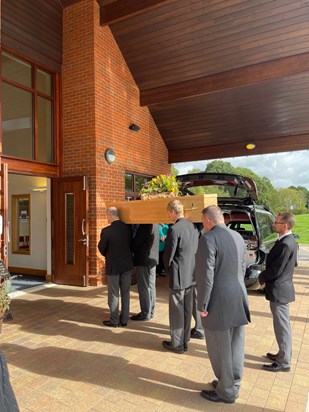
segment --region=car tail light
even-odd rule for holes
[[[254,250],[258,248],[258,239],[256,235],[252,235],[248,237],[247,242],[247,248],[250,250]]]

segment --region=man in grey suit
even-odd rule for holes
[[[190,338],[191,323],[193,300],[193,288],[195,284],[194,276],[195,256],[197,248],[198,236],[198,231],[191,222],[184,218],[184,213],[183,204],[178,200],[174,200],[169,203],[167,209],[170,218],[174,221],[174,225],[170,228],[167,234],[165,250],[163,257],[165,270],[169,277],[169,316],[171,341],[163,341],[162,344],[164,348],[176,353],[184,353],[188,348],[188,342]]]
[[[202,217],[205,233],[200,237],[196,259],[196,266],[195,270],[197,286],[198,309],[201,315],[205,334],[208,353],[212,367],[217,379],[212,382],[215,390],[202,390],[201,395],[207,400],[217,402],[234,403],[237,398],[243,373],[244,361],[244,325],[250,321],[250,316],[244,279],[246,264],[245,256],[246,252],[246,246],[241,236],[236,232],[226,227],[222,211],[216,206],[209,206],[202,211]]]
[[[120,221],[118,211],[115,207],[111,207],[106,212],[108,221],[111,225],[102,229],[98,248],[100,252],[106,259],[106,268],[108,291],[108,303],[110,310],[110,319],[102,321],[104,325],[110,327],[127,326],[129,314],[130,289],[131,281],[131,272],[133,265],[133,259],[131,249],[131,244],[132,238],[130,226]],[[119,288],[121,296],[121,312],[119,317]]]
[[[295,220],[292,213],[287,212],[278,214],[273,226],[280,237],[273,247],[267,257],[266,262],[266,269],[260,273],[259,278],[260,283],[265,286],[266,299],[270,302],[270,308],[273,318],[273,323],[276,339],[279,349],[277,354],[267,353],[266,355],[273,363],[269,365],[263,365],[263,369],[268,371],[275,372],[282,371],[286,372],[290,371],[290,366],[292,350],[292,342],[289,312],[289,303],[295,301],[295,294],[293,282],[293,274],[297,259],[297,245],[291,231],[295,224]]]
[[[142,224],[138,226],[133,241],[134,267],[136,265],[136,274],[140,305],[141,310],[138,314],[131,316],[131,319],[135,321],[146,321],[151,319],[154,317],[156,302],[156,269],[159,259],[159,231],[158,224]]]

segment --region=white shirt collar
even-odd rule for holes
[[[290,230],[284,234],[277,239],[280,240],[286,236],[292,234],[291,230]]]

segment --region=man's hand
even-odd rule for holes
[[[204,312],[199,312],[201,317],[205,317],[209,314],[208,313],[207,311],[202,311]]]

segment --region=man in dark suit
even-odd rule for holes
[[[209,206],[202,211],[202,217],[205,233],[200,237],[196,259],[196,266],[195,271],[197,286],[198,309],[202,318],[202,323],[204,328],[209,358],[217,379],[212,382],[215,390],[204,390],[200,393],[207,401],[233,403],[238,396],[244,365],[244,327],[250,320],[247,296],[244,280],[246,265],[246,246],[242,237],[236,232],[226,227],[222,211],[216,206]]]
[[[278,214],[273,226],[280,237],[273,247],[267,257],[266,262],[266,269],[260,273],[259,278],[261,285],[265,285],[265,289],[266,299],[270,301],[270,308],[273,318],[273,323],[276,339],[279,349],[278,354],[267,353],[267,356],[273,363],[269,365],[263,365],[264,370],[275,372],[282,371],[290,371],[290,366],[292,350],[292,343],[289,313],[289,303],[295,301],[295,294],[293,282],[293,275],[297,260],[297,245],[291,231],[295,224],[295,220],[292,213],[287,212]]]
[[[7,363],[3,353],[0,351],[0,412],[19,412],[19,409],[14,392],[10,382],[9,373]]]
[[[131,316],[131,319],[135,321],[146,321],[151,319],[154,317],[156,301],[156,266],[159,260],[159,233],[158,224],[140,224],[138,227],[133,240],[133,244],[134,266],[136,266],[136,274],[140,305],[141,310],[138,314]]]
[[[102,229],[98,248],[100,252],[106,259],[106,268],[108,291],[108,303],[110,310],[110,320],[103,320],[103,324],[110,327],[127,326],[129,314],[130,294],[131,276],[131,272],[133,265],[133,261],[131,249],[132,236],[130,226],[127,225],[120,221],[118,211],[115,207],[110,207],[107,211],[107,220],[111,225]],[[121,312],[119,317],[119,288],[121,296]]]
[[[184,353],[188,348],[188,342],[190,338],[191,323],[193,300],[193,287],[195,283],[194,277],[195,255],[197,249],[198,235],[198,231],[191,222],[184,218],[183,204],[178,200],[174,200],[168,204],[167,211],[174,224],[169,230],[167,234],[165,250],[163,257],[166,272],[169,277],[169,316],[171,341],[163,341],[162,344],[164,348],[176,353]]]

